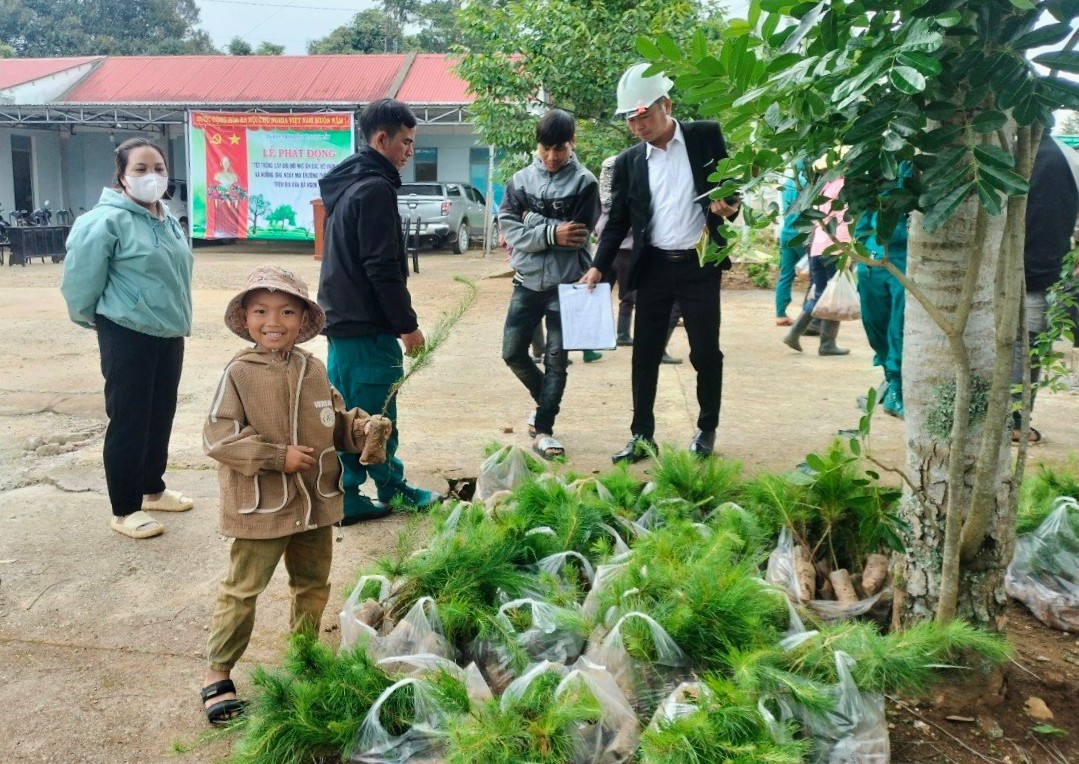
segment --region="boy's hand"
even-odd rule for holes
[[[290,474],[310,469],[315,466],[315,460],[310,454],[314,453],[314,448],[305,446],[289,445],[286,450],[284,472]]]
[[[580,223],[571,222],[559,224],[555,229],[555,240],[557,245],[567,247],[581,247],[587,242],[589,234],[588,228]]]

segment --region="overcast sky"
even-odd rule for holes
[[[288,54],[305,54],[308,41],[323,37],[335,28],[347,23],[358,11],[379,4],[374,0],[195,0],[200,9],[201,25],[211,36],[216,47],[223,49],[232,38],[238,36],[246,40],[254,47],[264,41],[284,45]],[[733,15],[743,16],[748,4],[746,0],[726,0],[725,4]]]

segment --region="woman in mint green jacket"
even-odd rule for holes
[[[181,226],[160,200],[169,181],[163,152],[148,139],[134,137],[116,148],[115,188],[104,188],[98,205],[77,219],[69,235],[61,289],[72,321],[97,332],[109,422],[104,441],[104,466],[113,515],[111,528],[134,539],[157,536],[165,529],[144,510],[182,511],[192,508],[193,500],[165,487],[164,477],[184,350],[184,337],[190,334],[192,322],[191,284],[193,257]]]

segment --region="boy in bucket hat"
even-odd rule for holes
[[[316,634],[329,596],[333,525],[343,517],[342,470],[336,451],[361,452],[369,436],[389,435],[390,421],[357,408],[346,412],[341,396],[330,384],[324,364],[308,352],[295,346],[318,335],[326,318],[300,278],[278,266],[260,266],[251,273],[244,288],[226,307],[225,322],[231,331],[256,345],[237,354],[225,369],[204,428],[204,451],[220,463],[220,533],[233,538],[228,574],[220,585],[207,648],[208,669],[201,694],[209,722],[221,725],[244,711],[229,673],[248,645],[254,622],[256,597],[266,588],[282,556],[289,575],[292,603],[290,623],[292,630]]]

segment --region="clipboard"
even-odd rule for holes
[[[598,282],[592,290],[583,284],[559,284],[559,299],[564,350],[613,350],[617,347],[610,284]]]

